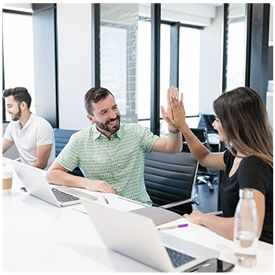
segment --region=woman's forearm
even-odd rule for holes
[[[218,234],[228,239],[233,240],[234,236],[234,219],[233,217],[229,218],[213,216],[214,215],[210,215],[204,214],[206,215],[201,216],[200,220],[200,224],[205,226],[213,231]]]
[[[191,128],[184,126],[186,127],[182,127],[179,129],[182,133],[183,134],[186,141],[189,149],[192,154],[198,162],[202,164],[205,157],[210,153],[209,151],[200,141],[193,133],[190,129]]]

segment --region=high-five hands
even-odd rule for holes
[[[170,130],[183,128],[188,127],[185,120],[186,114],[185,109],[183,103],[183,94],[182,92],[179,97],[179,94],[178,89],[172,86],[170,91],[170,89],[167,90],[167,100],[168,104],[167,111],[166,113],[162,105],[161,109],[164,120],[169,124],[169,128]]]
[[[172,125],[174,124],[171,123],[174,119],[172,107],[172,103],[171,99],[173,99],[176,101],[180,100],[179,99],[179,94],[178,89],[173,86],[172,86],[170,90],[168,87],[167,92],[167,110],[166,112],[163,106],[160,106],[163,118],[169,125],[169,129],[172,130],[176,130],[177,128]],[[181,94],[181,98],[183,99],[183,94]]]

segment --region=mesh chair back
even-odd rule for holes
[[[208,133],[217,133],[217,131],[212,125],[213,121],[214,123],[215,117],[213,114],[201,114],[200,116],[200,120],[198,126],[198,128],[204,128],[206,129]]]
[[[72,130],[62,129],[55,128],[54,130],[55,146],[55,156],[57,157],[62,150],[68,142],[72,134],[73,134],[79,131],[75,130]]]
[[[70,130],[64,129],[54,128],[55,147],[55,156],[56,158],[63,149],[68,142],[72,134],[73,134],[79,131],[77,130]],[[72,172],[68,172],[74,175],[80,176],[84,176],[83,175],[79,168],[77,166]]]
[[[207,149],[211,151],[210,145],[208,140],[207,131],[205,128],[190,128],[190,129],[193,133],[201,142]],[[199,165],[197,173],[198,175],[202,175],[206,176],[215,177],[218,175],[218,170],[212,169]],[[190,152],[190,151],[185,140],[184,136],[182,136],[183,138],[183,152]]]
[[[147,191],[152,201],[154,206],[159,206],[178,201],[191,198],[192,190],[196,178],[197,166],[197,162],[193,156],[189,153],[181,152],[177,154],[168,154],[157,152],[152,152],[149,154],[145,154],[145,159],[144,178]],[[192,212],[192,207],[190,203],[185,205],[181,205],[174,208],[168,209],[181,214]]]

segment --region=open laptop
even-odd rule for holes
[[[219,252],[191,242],[183,240],[178,238],[156,230],[155,225],[150,218],[134,213],[126,212],[113,208],[109,205],[105,205],[80,197],[80,199],[99,234],[102,240],[106,246],[126,256],[136,260],[163,272],[180,272],[187,271],[193,267],[209,259],[216,258],[219,256]],[[176,255],[177,260],[172,262],[173,253]]]
[[[55,188],[53,188],[49,185],[44,176],[42,170],[13,160],[10,160],[9,162],[24,185],[29,193],[34,196],[58,207],[72,205],[76,204],[81,203],[79,197],[73,195]]]

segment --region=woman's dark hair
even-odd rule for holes
[[[256,156],[262,159],[266,162],[273,168],[273,131],[270,125],[265,105],[259,94],[254,91],[254,90],[247,87],[240,87],[224,93],[214,101],[213,108],[216,115],[220,120],[226,137],[226,142],[231,153],[236,156],[236,155],[231,148],[230,143],[231,141],[235,149],[247,156]]]
[[[6,98],[9,96],[13,96],[15,101],[18,103],[18,107],[22,102],[25,102],[27,104],[28,108],[29,109],[31,105],[31,97],[26,88],[22,87],[17,87],[15,88],[5,89],[3,92],[3,97]]]
[[[105,99],[108,95],[112,95],[110,96],[114,97],[113,95],[108,89],[100,87],[95,87],[88,90],[88,91],[85,95],[84,99],[85,103],[85,107],[88,114],[93,115],[93,112],[92,103],[96,103],[102,99]]]

